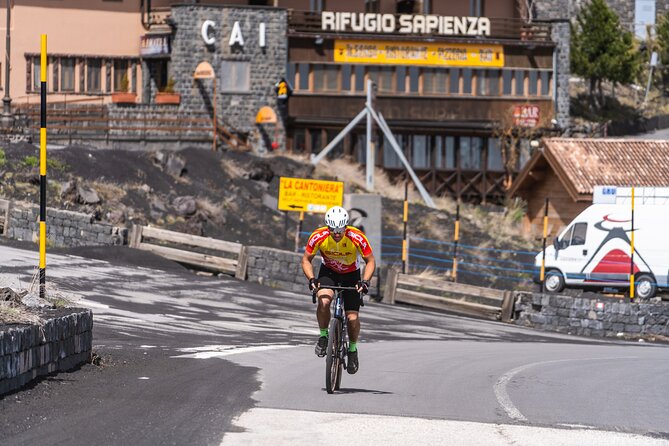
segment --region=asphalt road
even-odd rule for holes
[[[664,379],[669,373],[669,347],[563,336],[408,307],[369,303],[363,308],[363,341],[360,347],[360,371],[354,376],[344,375],[341,392],[328,396],[324,389],[324,360],[314,357],[312,344],[316,337],[314,310],[310,297],[226,278],[197,276],[155,257],[126,248],[77,251],[87,258],[49,254],[47,268],[49,292],[77,296],[79,305],[94,308],[94,351],[103,358],[102,366],[86,365],[75,371],[57,374],[0,400],[0,444],[139,444],[332,444],[341,442],[343,434],[353,432],[359,444],[469,444],[492,445],[553,444],[575,445],[588,444],[624,445],[669,444],[669,391]],[[0,284],[27,284],[37,262],[37,252],[0,245]]]

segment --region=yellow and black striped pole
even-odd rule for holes
[[[47,82],[47,34],[41,34],[41,61],[40,66],[41,88],[40,139],[40,212],[39,231],[40,235],[39,240],[40,251],[39,272],[39,280],[40,298],[45,299],[46,277],[46,240],[47,236],[46,229],[46,191],[47,187],[46,176],[46,108]]]
[[[545,206],[543,224],[543,243],[542,258],[540,274],[541,291],[544,292],[545,290],[544,286],[545,276],[545,264],[546,244],[547,238],[548,216],[548,212],[549,200],[547,197],[545,200]]]
[[[630,248],[631,252],[630,253],[630,301],[634,302],[635,292],[635,288],[634,265],[634,240],[635,236],[634,231],[634,211],[635,191],[633,186],[631,189],[631,230],[630,241],[631,239]]]
[[[405,194],[404,198],[403,219],[403,229],[402,252],[402,270],[404,274],[407,274],[407,231],[408,209],[408,182],[405,182]]]
[[[454,234],[454,247],[453,256],[452,275],[453,282],[457,281],[457,255],[459,239],[460,215],[460,202],[458,198],[456,209],[456,214]]]

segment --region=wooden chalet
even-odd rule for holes
[[[669,186],[669,141],[621,139],[590,139],[548,138],[542,140],[541,147],[532,156],[521,171],[508,192],[510,197],[521,197],[527,204],[527,211],[523,222],[525,230],[536,236],[542,236],[545,199],[549,198],[549,235],[554,236],[577,215],[592,203],[593,186],[599,185],[665,187]]]

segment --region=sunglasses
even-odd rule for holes
[[[344,233],[345,232],[345,228],[337,228],[337,229],[329,227],[328,230],[329,228],[330,233],[339,235]]]

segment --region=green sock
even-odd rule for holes
[[[357,350],[357,342],[350,342],[349,345],[349,352],[356,352]]]
[[[324,328],[326,329],[320,329],[320,336],[324,336],[327,337],[328,335],[328,328]]]

